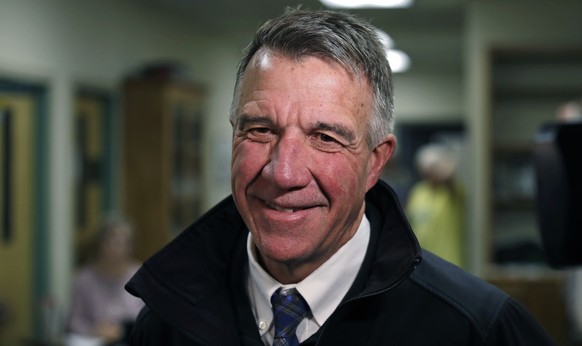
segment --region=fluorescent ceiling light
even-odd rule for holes
[[[393,73],[399,73],[407,71],[410,67],[411,62],[409,56],[405,52],[395,49],[391,49],[387,51],[387,58]]]
[[[409,56],[404,52],[400,50],[394,49],[394,42],[392,38],[385,32],[381,30],[377,29],[376,32],[380,41],[384,46],[387,58],[393,73],[399,73],[407,71],[410,67],[411,62]]]
[[[333,8],[396,8],[407,7],[412,6],[413,0],[320,0],[320,2],[326,6]]]
[[[385,47],[385,49],[390,49],[394,46],[394,42],[392,38],[385,32],[379,29],[376,29],[376,32],[380,41]]]

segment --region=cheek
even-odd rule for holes
[[[340,155],[337,157],[331,158],[327,157],[316,160],[319,174],[315,175],[319,177],[319,182],[330,197],[339,196],[343,198],[348,195],[355,197],[358,192],[362,189],[362,185],[365,185],[365,167],[363,168],[360,161],[354,156],[348,156]]]
[[[231,165],[231,182],[233,193],[236,193],[237,188],[239,189],[243,188],[244,189],[247,184],[259,174],[263,167],[266,155],[256,148],[251,144],[243,142],[233,147]]]

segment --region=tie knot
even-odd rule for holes
[[[295,288],[286,290],[280,288],[275,292],[271,298],[271,304],[272,302],[275,330],[275,340],[280,339],[287,339],[288,341],[285,345],[290,345],[298,343],[295,334],[298,324],[308,315],[309,307],[303,298]]]

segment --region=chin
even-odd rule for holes
[[[261,244],[256,245],[259,251],[263,257],[275,262],[282,263],[292,263],[302,261],[307,255],[308,249],[301,245],[302,243],[295,241],[270,239]]]

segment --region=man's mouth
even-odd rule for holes
[[[270,208],[277,211],[287,213],[292,213],[300,210],[307,209],[305,208],[288,208],[279,206],[265,201],[265,204]]]

